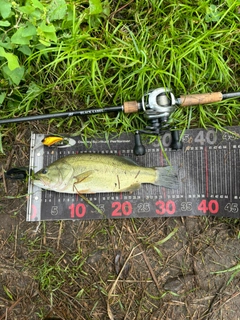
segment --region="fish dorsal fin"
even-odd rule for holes
[[[121,158],[118,156],[115,157],[119,158],[120,161],[120,158],[122,162],[125,162],[125,164],[139,166],[134,160],[126,156],[121,156]]]

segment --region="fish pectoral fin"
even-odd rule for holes
[[[126,188],[121,190],[121,192],[133,192],[137,190],[141,187],[141,183],[135,183]]]
[[[90,171],[86,171],[76,176],[74,176],[75,181],[74,184],[76,184],[80,183],[84,181],[87,182],[85,181],[89,180],[89,178],[94,172],[94,170],[88,170]]]
[[[86,182],[90,179],[90,177],[94,171],[95,170],[88,170],[90,171],[86,171],[76,176],[74,176],[75,182],[73,184],[73,190],[74,188],[77,192],[78,193],[80,192],[81,194],[80,188],[81,190],[80,184],[79,186],[75,186],[82,183],[83,181]]]

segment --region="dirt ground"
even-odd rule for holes
[[[27,183],[23,181],[2,180],[4,171],[14,166],[28,166],[29,131],[19,130],[20,134],[10,133],[3,139],[5,155],[0,155],[0,214],[1,218],[0,231],[0,320],[75,319],[108,319],[123,320],[142,319],[155,320],[196,319],[213,320],[228,319],[235,320],[240,319],[240,267],[239,220],[199,217],[108,220],[78,222],[80,221],[41,222],[25,222],[26,208]]]

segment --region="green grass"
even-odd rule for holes
[[[229,0],[225,2],[198,1],[195,5],[188,1],[148,1],[138,0],[125,5],[120,1],[103,1],[101,14],[90,15],[87,9],[87,2],[74,1],[70,4],[72,15],[71,21],[66,22],[63,18],[64,32],[57,31],[57,41],[49,46],[42,46],[40,51],[35,47],[30,56],[19,57],[26,70],[25,79],[18,85],[10,84],[0,114],[0,118],[28,115],[32,113],[48,113],[85,108],[118,105],[128,100],[140,100],[145,92],[158,87],[170,87],[177,98],[181,94],[219,91],[230,92],[239,90],[239,25],[238,2]],[[228,125],[238,124],[239,101],[232,100],[202,107],[178,108],[172,117],[178,128],[213,126],[217,128]],[[66,120],[60,119],[50,121],[61,132],[80,129],[86,135],[93,135],[100,131],[111,132],[133,131],[145,125],[141,114],[127,115],[111,115],[105,114],[94,116],[80,120],[75,118]],[[5,126],[1,130],[4,137]],[[8,86],[4,80],[4,88]]]
[[[24,68],[24,75],[17,85],[3,71],[7,63],[5,57],[0,57],[0,97],[3,101],[0,110],[0,118],[16,117],[34,114],[41,114],[118,105],[128,100],[140,100],[143,94],[158,87],[170,87],[177,98],[180,94],[213,92],[218,91],[231,92],[240,90],[239,19],[239,1],[208,1],[168,0],[102,1],[102,11],[91,15],[87,1],[69,1],[69,15],[53,23],[56,29],[56,41],[50,41],[49,46],[39,43],[36,34],[27,46],[31,51],[30,55],[22,53],[17,45],[10,46],[5,50],[17,56],[20,66]],[[110,251],[109,257],[114,257],[115,241],[129,252],[132,250],[131,246],[140,243],[145,246],[155,266],[163,264],[163,245],[176,236],[177,228],[173,228],[171,232],[158,234],[157,230],[163,229],[160,223],[158,229],[150,225],[150,234],[145,221],[136,220],[132,221],[135,240],[127,241],[122,235],[129,237],[129,229],[116,222],[104,222],[104,226],[87,223],[73,236],[81,240],[77,251],[63,242],[58,250],[61,232],[51,229],[53,224],[43,225],[42,236],[25,234],[21,241],[26,243],[28,255],[23,268],[33,276],[48,307],[59,306],[64,302],[71,315],[82,313],[92,318],[103,303],[105,310],[108,291],[112,293],[107,301],[127,315],[130,309],[138,310],[140,318],[142,313],[149,314],[151,309],[159,309],[155,301],[162,298],[165,292],[158,293],[150,276],[154,273],[144,261],[141,265],[151,287],[141,287],[142,269],[138,270],[139,260],[136,252],[136,261],[132,268],[137,272],[136,282],[122,288],[119,280],[120,291],[113,293],[116,276],[112,268],[112,261],[105,259],[89,267],[86,259],[92,252],[100,247]],[[106,136],[110,133],[133,132],[137,129],[145,127],[145,120],[142,114],[125,115],[120,113],[95,115],[90,117],[47,120],[45,128],[50,124],[49,130],[72,134],[95,135],[104,132]],[[231,100],[201,107],[177,108],[171,119],[179,129],[198,127],[214,127],[219,129],[227,125],[239,125],[239,100]],[[10,143],[19,132],[19,124],[0,126],[0,152],[12,147]],[[23,15],[20,20],[14,16],[2,20],[11,22],[10,27],[0,28],[1,40],[11,37],[16,26],[25,25],[31,20],[29,15]],[[239,264],[231,268],[217,272],[221,274],[231,272],[230,282],[239,275]],[[39,308],[39,317],[43,318],[47,310]],[[11,291],[6,286],[5,292],[11,301]],[[9,244],[15,244],[12,233],[8,240]],[[185,260],[180,269],[184,274],[186,266]],[[24,144],[19,144],[19,148],[28,148],[24,139]],[[66,239],[72,234],[66,231]],[[85,248],[85,252],[81,252],[80,245]],[[36,124],[33,129],[39,128]]]
[[[211,272],[211,274],[220,274],[233,272],[228,281],[227,284],[228,285],[232,282],[236,275],[237,276],[240,272],[240,264],[238,261],[237,265],[234,266],[226,269],[214,272]]]

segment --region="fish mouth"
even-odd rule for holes
[[[33,183],[34,185],[40,188],[46,189],[47,186],[46,185],[42,180],[34,178]]]
[[[36,186],[43,189],[49,189],[49,187],[47,183],[36,174],[34,176],[33,174],[32,183]]]
[[[59,184],[55,184],[53,185],[50,180],[49,182],[47,178],[46,180],[44,176],[44,178],[40,176],[40,177],[37,175],[35,175],[32,180],[33,184],[34,185],[42,189],[46,190],[55,191],[55,190],[58,185]]]

